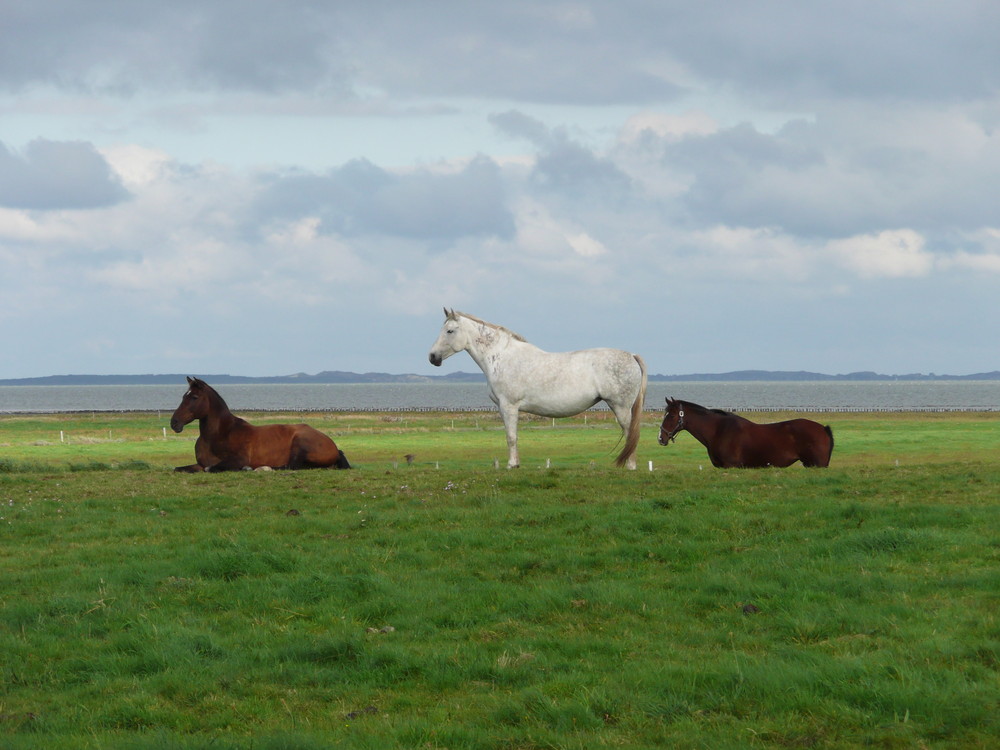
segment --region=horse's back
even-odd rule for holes
[[[540,415],[557,417],[571,416],[587,409],[601,401],[632,404],[640,390],[642,383],[642,370],[634,355],[619,349],[599,348],[560,352],[547,352],[525,342],[517,342],[517,356],[505,364],[499,374],[493,373],[490,377],[490,385],[494,400],[503,399],[517,404],[521,410]]]

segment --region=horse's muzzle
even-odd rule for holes
[[[429,360],[432,365],[437,366],[441,366],[443,359],[441,356],[433,352],[429,353]]]
[[[175,419],[171,419],[170,426],[175,433],[179,433],[183,430],[184,424],[179,421],[181,420]]]

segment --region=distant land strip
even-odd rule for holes
[[[649,376],[649,382],[823,381],[913,381],[1000,380],[1000,370],[964,375],[911,374],[889,375],[867,371],[833,375],[803,371],[740,370],[722,373],[697,373],[673,375],[653,374]],[[362,384],[385,383],[405,384],[436,383],[467,383],[486,382],[482,372],[467,373],[461,371],[443,375],[395,374],[371,372],[359,373],[340,371],[324,371],[313,375],[302,373],[279,376],[246,376],[222,374],[196,374],[211,384]],[[88,385],[182,385],[187,381],[184,374],[145,374],[141,375],[58,375],[28,378],[0,379],[0,386],[65,386]]]

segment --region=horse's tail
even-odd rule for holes
[[[616,459],[615,464],[619,467],[625,466],[629,458],[633,456],[638,446],[641,427],[641,420],[648,380],[647,368],[643,359],[639,354],[632,355],[640,368],[641,376],[641,382],[639,390],[631,409],[631,416],[629,428],[624,447]]]
[[[829,438],[829,451],[826,462],[825,466],[829,466],[830,461],[832,457],[832,453],[834,448],[834,437],[832,429],[829,425],[824,425],[824,429]]]

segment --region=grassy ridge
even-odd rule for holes
[[[177,476],[166,469],[191,460],[194,435],[162,436],[163,415],[14,417],[0,419],[0,747],[440,748],[751,747],[993,747],[1000,734],[1000,621],[1000,514],[998,510],[1000,419],[995,414],[823,415],[838,435],[833,469],[740,471],[710,470],[702,448],[686,435],[667,448],[657,446],[651,418],[640,445],[641,472],[611,469],[616,433],[599,413],[582,420],[524,422],[521,471],[493,470],[493,457],[504,459],[503,435],[494,414],[308,415],[304,419],[332,434],[359,470]],[[304,415],[249,415],[252,422],[300,420]]]

